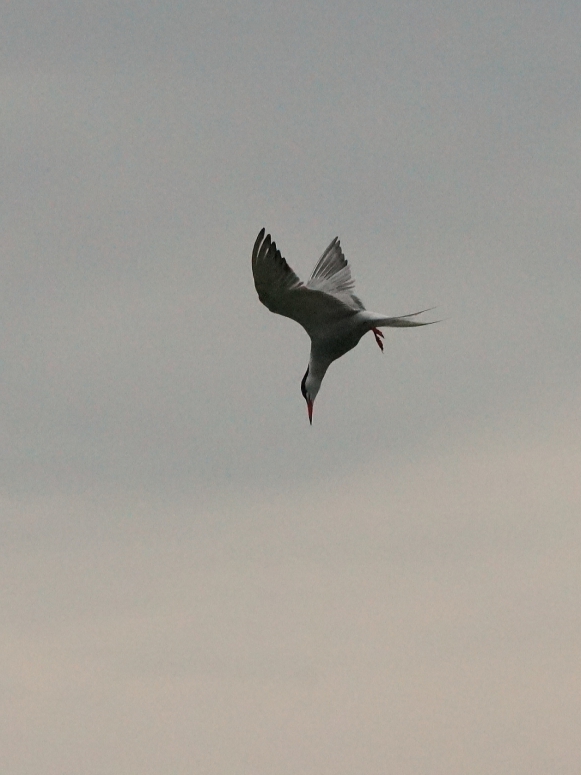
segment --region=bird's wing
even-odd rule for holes
[[[336,298],[354,310],[363,310],[364,306],[360,299],[354,294],[354,284],[349,265],[341,249],[339,240],[337,236],[330,244],[319,259],[307,284],[308,289],[320,291]]]
[[[312,284],[312,278],[306,286],[289,266],[269,235],[262,229],[255,242],[252,257],[252,267],[255,285],[260,301],[271,311],[293,319],[299,323],[311,334],[320,325],[344,316],[354,314],[355,308],[348,293],[340,291],[331,292],[324,287],[331,288],[329,280],[316,280],[316,288]],[[348,268],[348,282],[352,284]],[[321,265],[322,258],[317,265]]]
[[[264,239],[265,231],[264,227],[260,232],[255,243],[252,256],[252,267],[255,284],[260,300],[270,309],[279,304],[282,298],[283,303],[288,294],[304,286],[298,277],[290,267],[268,234]],[[278,312],[277,308],[271,311]]]

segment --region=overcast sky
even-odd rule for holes
[[[12,775],[354,775],[535,775],[579,773],[581,712],[581,396],[581,63],[579,3],[445,0],[275,3],[250,0],[95,2],[17,0],[0,11],[1,119],[0,402],[0,769]],[[434,306],[440,324],[419,330],[387,330],[383,356],[370,335],[328,371],[310,428],[299,384],[308,360],[309,338],[293,321],[270,314],[257,300],[250,269],[251,246],[263,225],[302,278],[337,234],[366,307],[395,316]]]

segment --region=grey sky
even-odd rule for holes
[[[581,153],[580,6],[572,2],[261,3],[35,2],[5,4],[0,25],[3,183],[0,303],[0,556],[2,640],[0,770],[18,774],[288,773],[578,774],[580,714],[579,513]],[[383,357],[370,336],[331,368],[321,388],[311,429],[299,387],[308,359],[308,337],[294,322],[271,315],[257,300],[250,269],[251,244],[264,225],[295,270],[304,277],[332,238],[338,234],[366,306],[395,316],[435,305],[443,323],[426,329],[388,332]]]

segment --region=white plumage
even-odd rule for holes
[[[289,266],[263,227],[256,240],[252,256],[252,267],[255,285],[260,300],[270,311],[290,318],[302,325],[311,338],[311,353],[308,367],[301,384],[301,391],[307,403],[309,419],[312,424],[313,404],[324,376],[330,364],[356,346],[365,333],[372,331],[379,346],[383,351],[381,327],[415,327],[431,324],[409,320],[427,310],[398,317],[389,317],[366,310],[362,302],[354,293],[354,284],[348,263],[343,254],[338,237],[333,240],[318,261],[308,282],[304,284]]]

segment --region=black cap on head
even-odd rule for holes
[[[306,391],[306,381],[309,371],[308,366],[307,369],[302,379],[301,384],[301,390],[302,394],[306,401],[308,399]]]
[[[306,380],[309,373],[308,367],[301,382],[301,391],[304,398],[307,404],[309,421],[312,426],[313,401],[307,393],[306,386]]]

